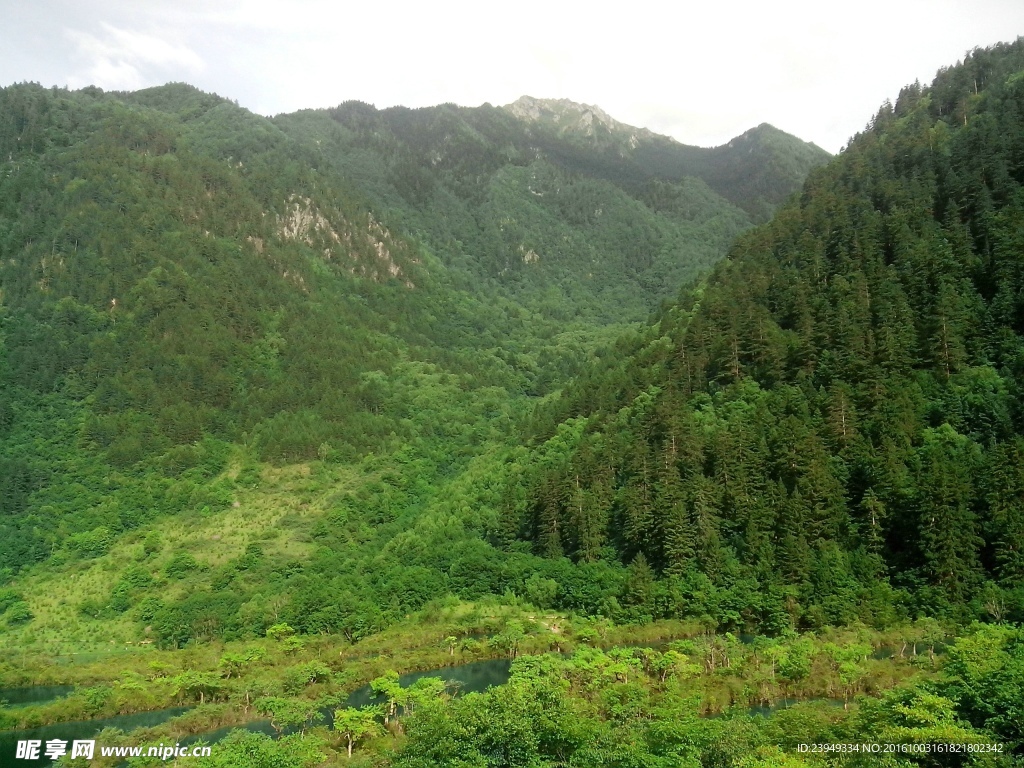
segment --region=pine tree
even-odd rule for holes
[[[995,543],[995,557],[999,579],[1009,588],[1024,583],[1024,441],[1017,437],[1013,442],[999,445],[989,455],[984,481],[991,530],[991,538]]]
[[[947,423],[936,429],[925,430],[923,446],[918,451],[917,501],[919,514],[920,544],[926,572],[933,583],[943,588],[949,597],[956,602],[964,601],[980,577],[979,550],[983,542],[978,533],[976,517],[972,509],[972,475],[978,466],[978,449],[970,440],[956,433]]]

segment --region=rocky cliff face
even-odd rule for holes
[[[634,127],[617,121],[598,106],[578,103],[567,99],[541,99],[525,95],[503,108],[521,120],[537,123],[555,128],[562,135],[573,134],[591,137],[602,131],[617,136],[627,136],[631,146],[635,148],[640,138],[653,139],[657,135],[647,129]]]

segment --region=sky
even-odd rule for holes
[[[506,104],[525,94],[599,105],[616,119],[701,146],[716,146],[765,121],[835,153],[909,82],[929,83],[938,68],[955,64],[970,49],[1024,36],[1024,3],[1019,0],[859,0],[852,2],[777,0],[666,3],[641,0],[611,4],[526,0],[514,3],[311,0],[104,0],[0,0],[0,86],[25,81],[76,88],[94,84],[106,90],[132,90],[180,80],[237,101],[240,105],[263,115],[332,106],[354,98],[382,108],[399,104],[416,108],[450,101],[461,105]]]

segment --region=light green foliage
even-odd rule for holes
[[[285,677],[283,684],[285,692],[293,695],[297,694],[307,687],[314,684],[329,681],[331,677],[331,671],[326,665],[318,661],[313,661],[291,667]]]
[[[406,689],[405,708],[407,712],[413,712],[418,708],[438,699],[446,694],[446,686],[443,680],[437,677],[425,677],[417,680]]]
[[[838,675],[842,688],[844,700],[848,699],[852,693],[856,691],[860,682],[867,673],[864,664],[871,652],[871,647],[863,644],[854,644],[841,647],[831,643],[826,645],[825,650]]]
[[[219,676],[211,672],[187,671],[173,677],[170,682],[176,691],[179,698],[184,701],[197,701],[201,704],[206,702],[207,696],[214,700],[223,690],[224,686]]]
[[[896,743],[978,743],[983,734],[959,722],[952,701],[913,687],[896,689],[879,700],[859,700],[859,707],[848,711],[825,703],[805,703],[764,718],[749,716],[741,709],[721,718],[698,718],[694,708],[699,695],[690,698],[686,692],[711,684],[726,671],[751,683],[757,679],[756,660],[764,651],[742,646],[731,647],[724,637],[731,654],[728,668],[720,666],[715,674],[701,675],[696,671],[685,679],[663,678],[660,660],[682,658],[678,650],[660,654],[649,649],[585,650],[570,656],[521,657],[514,663],[511,681],[503,687],[453,700],[438,700],[403,717],[404,739],[393,763],[397,766],[445,765],[486,765],[498,755],[504,765],[545,766],[590,766],[602,760],[624,765],[661,766],[742,765],[746,766],[877,765],[932,764],[909,755],[910,764],[874,755],[799,754],[797,744],[837,742],[872,742],[884,733]],[[816,657],[828,658],[845,655],[861,659],[865,649],[855,641],[837,643],[806,637]]]
[[[945,671],[949,678],[948,684],[940,687],[939,691],[956,702],[961,717],[976,727],[994,733],[999,740],[1015,745],[1019,749],[1024,742],[1024,639],[1020,630],[1004,626],[979,627],[970,634],[957,640],[950,649]]]
[[[810,674],[812,657],[814,650],[813,643],[807,638],[799,638],[786,646],[779,663],[779,675],[785,679],[793,681],[799,681],[805,678]]]
[[[402,688],[398,680],[398,673],[390,669],[386,674],[371,681],[370,686],[374,694],[385,699],[384,712],[384,720],[385,724],[395,717],[399,707],[405,706],[407,698],[407,691]]]
[[[491,643],[494,647],[499,648],[512,659],[515,659],[518,654],[519,645],[525,637],[525,631],[521,621],[514,619],[507,622],[502,632],[496,635],[491,639]]]
[[[286,623],[280,623],[274,625],[266,630],[266,636],[273,640],[282,641],[294,635],[295,631],[291,626]]]
[[[881,701],[866,701],[858,716],[859,724],[865,731],[876,735],[881,743],[924,744],[934,743],[949,744],[983,743],[987,740],[984,735],[976,732],[957,718],[956,706],[953,701],[923,690],[900,689],[886,695]]]
[[[335,711],[333,729],[346,739],[347,756],[351,759],[354,746],[364,739],[380,734],[383,730],[376,720],[377,713],[372,709],[359,709],[347,708]]]
[[[279,733],[289,729],[298,729],[303,732],[309,725],[320,721],[323,717],[315,702],[292,698],[272,697],[261,698],[256,703],[256,707],[259,712],[270,717],[272,725]]]
[[[759,747],[754,754],[748,755],[740,759],[736,764],[737,768],[806,768],[812,765],[800,756],[789,753],[777,747]]]
[[[155,681],[137,672],[127,671],[114,684],[114,700],[119,711],[155,709],[159,707],[169,692],[184,697],[192,695],[198,690],[202,696],[208,691],[214,694],[218,692],[217,686],[208,679],[201,682],[197,680],[186,681],[175,678],[162,678]]]
[[[295,734],[274,740],[264,734],[236,731],[211,749],[211,756],[202,758],[189,758],[180,760],[182,765],[197,766],[207,765],[216,768],[313,768],[323,763],[327,756],[325,740],[314,736]]]
[[[220,659],[219,666],[225,674],[225,678],[230,679],[233,675],[238,675],[249,666],[262,660],[266,654],[264,649],[259,647],[252,647],[244,652],[229,652],[224,654]]]

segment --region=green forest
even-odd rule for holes
[[[0,749],[62,723],[115,720],[95,738],[102,744],[211,743],[211,757],[59,759],[57,764],[419,768],[927,766],[1024,766],[1024,40],[974,50],[927,85],[907,85],[836,157],[766,124],[710,150],[618,123],[592,106],[524,97],[510,106],[377,109],[360,101],[266,118],[182,83],[127,93],[14,85],[0,89],[0,686]],[[59,697],[2,707],[5,691],[68,685]],[[499,676],[492,688],[450,682],[465,667]],[[116,724],[139,713],[167,713],[138,730]]]

